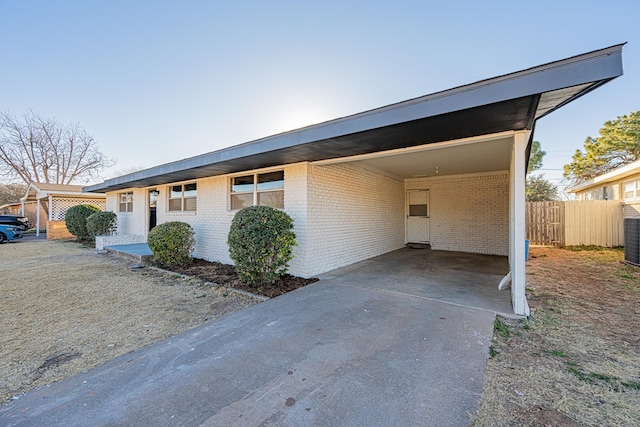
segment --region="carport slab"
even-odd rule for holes
[[[468,415],[474,412],[479,403],[494,318],[492,313],[403,294],[356,286],[346,286],[324,280],[236,313],[141,350],[115,359],[95,369],[50,386],[33,391],[0,409],[0,425],[13,426],[147,425],[162,426],[239,426],[262,425],[299,426],[386,426],[419,425],[457,426],[468,424]]]
[[[331,271],[320,276],[321,280],[328,280],[338,284],[378,289],[390,292],[395,292],[478,309],[515,317],[512,308],[510,290],[499,291],[497,287],[500,281],[509,272],[508,258],[500,256],[422,249],[403,248],[386,254]]]

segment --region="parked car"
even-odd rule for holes
[[[8,215],[2,214],[0,217],[0,224],[11,225],[17,226],[21,228],[21,230],[25,231],[29,229],[30,225],[28,219],[28,218],[22,216],[12,215]]]
[[[19,239],[23,237],[23,230],[18,226],[14,225],[0,224],[0,244],[1,244],[7,241],[15,240]]]

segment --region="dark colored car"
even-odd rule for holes
[[[9,241],[19,239],[23,237],[23,230],[18,226],[14,225],[0,224],[0,244],[4,243],[5,241]]]
[[[26,217],[14,215],[8,215],[2,214],[0,217],[0,224],[11,225],[19,227],[24,231],[28,230],[30,227],[29,221]]]

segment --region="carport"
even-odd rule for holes
[[[508,265],[503,275],[494,277],[495,289],[506,273],[510,274],[512,311],[519,315],[530,315],[525,295],[525,196],[526,172],[536,122],[540,119],[622,74],[621,45],[611,47],[419,98],[372,111],[367,118],[380,124],[388,121],[387,126],[342,138],[361,151],[367,143],[379,149],[348,156],[345,149],[341,157],[316,161],[315,165],[353,164],[385,174],[404,181],[406,209],[405,243],[417,242],[411,236],[412,205],[409,192],[413,190],[432,190],[433,182],[442,182],[448,177],[473,176],[479,178],[502,174],[508,184],[507,191],[487,197],[486,203],[499,205],[503,215],[494,231],[500,233],[502,226],[506,231],[503,241],[487,242],[476,241],[467,248],[458,242],[453,250],[435,232],[433,213],[439,207],[427,197],[424,208],[416,214],[431,222],[424,242],[437,250],[452,250],[463,260],[467,252],[508,257]],[[440,212],[443,224],[450,221],[455,211]],[[468,226],[470,240],[477,236],[475,223]],[[413,121],[406,121],[407,117],[420,117]],[[388,150],[380,150],[379,146],[386,146]],[[404,274],[397,270],[399,278]]]
[[[228,256],[224,240],[234,212],[230,207],[234,178],[247,175],[259,183],[259,174],[277,170],[282,176],[283,208],[294,217],[299,240],[291,272],[300,275],[314,275],[395,250],[410,242],[429,243],[431,249],[508,256],[513,310],[518,315],[529,315],[525,294],[525,174],[536,121],[622,74],[622,44],[610,47],[322,123],[268,137],[126,175],[83,189],[107,193],[107,201],[115,208],[119,197],[133,195],[135,206],[148,207],[151,192],[159,192],[159,203],[164,203],[173,189],[181,195],[183,182],[202,190],[196,216],[179,216],[211,236],[197,249],[205,258],[223,260]],[[144,235],[148,232],[147,209],[140,209],[137,213],[122,212],[121,218],[132,219],[126,233]],[[158,221],[175,219],[173,211],[158,209]],[[253,190],[253,200],[257,200],[257,184]]]
[[[471,308],[509,316],[513,315],[509,291],[499,291],[496,285],[509,269],[508,257],[447,251],[436,251],[426,247],[404,248],[363,261],[320,275],[320,279],[329,281],[334,284],[372,289],[392,294],[399,294],[453,305],[466,308]]]

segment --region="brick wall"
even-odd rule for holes
[[[309,255],[305,275],[311,276],[378,255],[398,249],[404,245],[404,189],[402,181],[349,163],[331,165],[309,165],[307,180],[307,222],[306,249]]]
[[[158,224],[170,221],[182,221],[190,224],[195,231],[196,245],[193,256],[211,261],[217,261],[231,264],[226,243],[229,227],[235,211],[229,211],[227,197],[228,177],[222,176],[197,180],[197,203],[195,212],[169,212],[166,207],[167,197],[167,187],[157,187],[160,192],[158,199],[157,212],[157,220]]]
[[[395,178],[351,164],[315,165],[301,163],[284,167],[285,175],[285,211],[293,218],[297,244],[289,273],[307,277],[401,248],[405,242],[405,189],[430,188],[431,218],[431,243],[433,249],[504,255],[508,254],[508,173],[500,173],[434,178],[409,179],[404,182]],[[166,210],[167,186],[158,186],[157,223],[180,221],[190,223],[196,234],[196,246],[194,256],[212,261],[231,263],[226,242],[230,224],[236,212],[229,210],[228,175],[198,180],[197,212],[170,212]],[[146,189],[134,189],[134,213],[118,213],[119,234],[146,234]],[[120,191],[107,194],[107,210],[117,212],[117,195]]]
[[[148,215],[147,189],[132,188],[134,189],[125,189],[114,192],[107,193],[106,211],[115,212],[118,219],[118,223],[117,234],[122,235],[131,234],[146,235],[147,231],[147,213]],[[119,212],[119,194],[128,192],[132,190],[134,199],[132,212]]]
[[[46,235],[48,240],[76,239],[74,235],[73,235],[67,230],[65,220],[53,220],[51,221],[47,221],[47,231]]]
[[[128,234],[126,235],[118,235],[96,236],[95,241],[95,246],[96,250],[102,250],[106,247],[118,245],[138,244],[147,242],[146,236],[138,235]]]
[[[430,192],[430,236],[432,249],[500,255],[508,256],[509,246],[509,181],[507,172],[497,173],[409,179],[405,181],[405,189],[429,188]]]
[[[166,211],[167,186],[161,186],[157,187],[160,193],[158,198],[157,213],[157,224],[169,221],[182,221],[190,224],[195,231],[196,245],[194,252],[194,256],[199,258],[226,263],[232,263],[228,253],[227,237],[232,220],[236,212],[229,209],[229,176],[221,176],[197,180],[197,191],[198,195],[196,212],[170,212]],[[300,275],[304,274],[306,231],[306,164],[297,164],[284,167],[285,179],[285,210],[294,220],[294,229],[296,233],[298,246],[294,248],[294,259],[291,264],[290,273]]]

